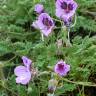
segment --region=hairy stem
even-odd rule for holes
[[[96,84],[89,82],[77,82],[79,81],[75,82],[77,81],[71,81],[65,78],[62,78],[64,81],[70,83],[78,85],[87,86],[92,87],[96,87]]]
[[[68,40],[70,43],[70,27],[67,27],[68,31]]]
[[[44,41],[44,37],[43,33],[41,33],[41,37],[42,41]]]

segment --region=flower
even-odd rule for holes
[[[22,56],[23,64],[28,68],[29,68],[32,62],[32,61],[25,56]]]
[[[40,29],[42,33],[46,36],[48,36],[52,31],[52,30],[54,27],[55,26],[53,21],[51,17],[46,13],[41,13],[38,18],[35,22],[33,22],[32,26],[36,28],[36,29]]]
[[[16,79],[16,83],[20,83],[24,85],[28,84],[31,78],[31,72],[27,70],[28,69],[24,66],[19,66],[15,68],[14,72],[17,77]]]
[[[71,17],[74,15],[78,5],[77,4],[75,1],[71,0],[56,0],[56,16],[58,17],[66,22],[69,20],[70,22]]]
[[[61,76],[66,76],[67,74],[70,70],[70,65],[66,64],[63,60],[61,60],[55,65],[54,70],[55,72]]]
[[[22,57],[23,59],[24,66],[17,66],[14,70],[14,74],[18,77],[16,79],[16,83],[25,85],[28,84],[31,79],[31,76],[30,65],[32,61],[26,57],[24,56]]]
[[[44,10],[44,9],[43,5],[39,4],[36,4],[34,10],[36,13],[41,14]]]

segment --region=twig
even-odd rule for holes
[[[71,28],[75,26],[77,21],[77,16],[75,12],[75,19],[74,24],[73,24],[70,26]]]
[[[78,85],[87,86],[92,87],[96,87],[96,84],[92,84],[91,82],[79,82],[71,81],[65,78],[61,78],[66,82],[67,82]]]
[[[42,32],[41,31],[41,36],[43,42],[44,40],[44,36]]]

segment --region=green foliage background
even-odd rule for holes
[[[44,42],[41,41],[40,34],[39,30],[36,30],[31,27],[32,22],[36,19],[36,15],[34,11],[34,5],[38,3],[40,3],[44,4],[45,10],[49,13],[52,18],[53,16],[55,23],[56,21],[56,25],[60,27],[60,23],[56,20],[60,20],[55,16],[55,0],[0,0],[0,69],[1,67],[0,72],[2,72],[2,68],[4,72],[0,74],[1,78],[0,79],[0,96],[46,96],[47,91],[48,81],[51,77],[49,75],[45,75],[38,78],[37,79],[38,82],[31,82],[27,88],[27,86],[17,85],[15,82],[15,77],[13,73],[14,67],[21,64],[22,63],[20,58],[24,55],[30,57],[34,63],[35,67],[37,67],[41,72],[46,71],[50,72],[48,68],[48,66],[49,66],[53,67],[56,63],[58,60],[63,59],[69,64],[71,65],[71,70],[67,78],[69,80],[75,81],[81,83],[79,84],[73,84],[66,82],[66,80],[63,81],[64,86],[60,89],[56,89],[56,96],[60,96],[62,93],[63,95],[62,96],[72,96],[69,94],[72,94],[79,86],[81,91],[76,91],[73,96],[86,96],[82,90],[84,86],[82,87],[78,85],[84,85],[86,81],[89,84],[86,85],[90,85],[88,82],[91,82],[96,83],[96,77],[94,77],[96,74],[96,35],[95,37],[96,31],[96,0],[75,0],[78,4],[77,17],[77,19],[75,27],[71,29],[71,35],[72,47],[67,47],[63,46],[59,49],[62,51],[62,56],[59,56],[56,54],[58,49],[55,42],[57,40],[53,32],[53,35],[47,38],[46,37]],[[61,29],[55,31],[58,31],[59,33],[57,37],[61,36],[63,38],[62,36],[64,36],[60,33]]]

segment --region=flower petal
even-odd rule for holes
[[[61,17],[62,17],[64,13],[63,13],[62,9],[58,8],[56,8],[56,16],[61,19]]]
[[[17,66],[14,70],[14,74],[17,76],[19,76],[27,72],[27,68],[24,66]]]
[[[52,31],[53,27],[50,27],[50,29],[41,30],[41,31],[44,35],[48,37],[48,36]]]
[[[16,83],[20,84],[18,83],[20,83],[24,85],[28,84],[31,79],[31,72],[24,72],[26,73],[22,74],[16,78]]]
[[[21,82],[20,77],[17,77],[16,79],[16,83],[20,84],[19,83]]]
[[[32,62],[32,61],[25,56],[22,56],[22,58],[24,65],[28,68],[29,68]]]
[[[43,5],[39,4],[36,4],[34,10],[35,11],[39,14],[41,14],[42,13],[44,9]]]
[[[21,82],[21,84],[27,85],[25,84],[28,84],[31,79],[31,73],[29,72],[30,73],[26,73],[25,80],[24,78]]]

